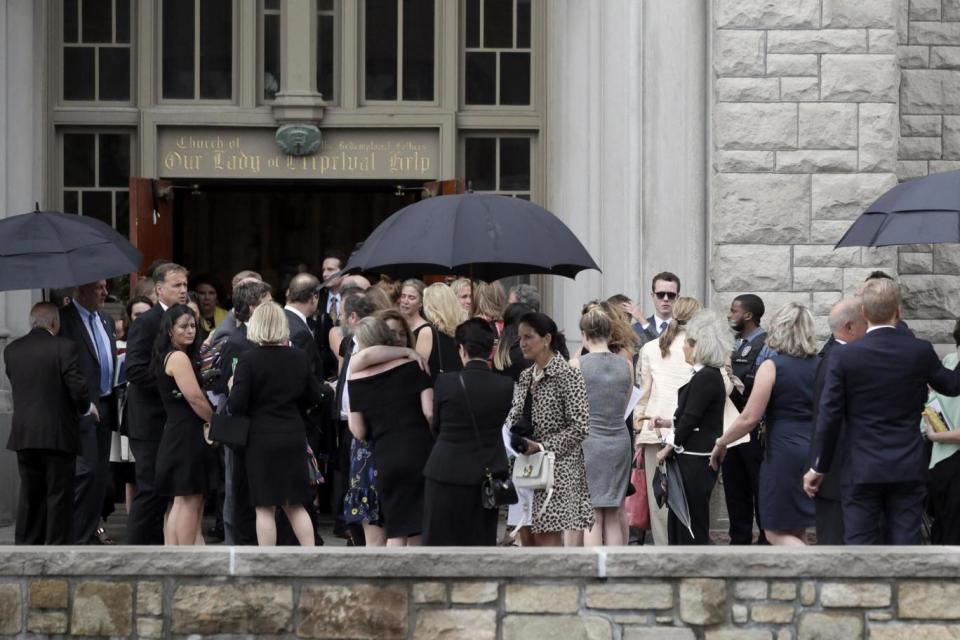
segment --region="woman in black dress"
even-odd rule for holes
[[[458,326],[467,320],[468,316],[459,303],[454,292],[447,284],[435,283],[426,288],[423,295],[424,313],[431,326],[435,338],[428,361],[432,380],[436,382],[437,376],[445,372],[458,371],[463,367],[454,335]]]
[[[488,471],[496,478],[505,478],[510,475],[501,430],[512,403],[513,385],[509,379],[490,371],[487,360],[496,339],[495,331],[485,320],[474,318],[459,325],[454,333],[464,371],[444,373],[437,378],[434,393],[435,432],[438,438],[423,473],[426,478],[423,544],[434,546],[495,546],[499,509],[485,509],[481,503],[481,487]]]
[[[721,370],[733,346],[733,336],[727,321],[709,309],[697,313],[688,323],[683,351],[686,360],[695,370],[689,382],[678,389],[678,406],[673,419],[658,417],[654,419],[654,428],[673,428],[673,443],[663,448],[657,455],[658,463],[671,455],[676,456],[688,504],[691,523],[690,529],[682,525],[672,509],[668,514],[668,540],[670,545],[709,545],[709,502],[718,474],[709,464],[715,440],[722,435],[724,407],[727,395]]]
[[[246,337],[259,345],[239,356],[227,405],[231,413],[248,416],[250,420],[245,459],[251,502],[255,508],[257,538],[260,546],[274,546],[277,538],[275,518],[276,507],[280,506],[285,513],[301,546],[315,546],[313,524],[303,505],[311,501],[313,494],[307,469],[307,441],[306,428],[302,416],[306,410],[320,402],[321,392],[305,351],[289,347],[289,329],[286,317],[280,306],[272,302],[259,305],[251,316]]]
[[[429,378],[416,363],[407,358],[399,358],[361,369],[352,367],[348,384],[350,406],[349,427],[355,438],[371,441],[376,452],[377,475],[375,484],[379,498],[388,547],[419,545],[423,521],[424,482],[423,470],[434,444],[429,425],[433,411],[433,394]],[[393,337],[385,322],[373,316],[359,321],[354,330],[354,336],[360,350],[374,346],[392,344]]]
[[[158,388],[166,414],[166,421],[158,448],[155,473],[156,490],[159,495],[167,496],[173,499],[164,527],[165,545],[191,545],[203,540],[199,533],[204,495],[208,491],[210,471],[216,463],[213,450],[204,439],[204,430],[213,415],[212,407],[200,387],[196,367],[197,329],[196,318],[188,306],[178,304],[167,309],[162,318],[152,360]]]

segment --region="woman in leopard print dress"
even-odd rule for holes
[[[526,412],[533,425],[534,437],[525,440],[529,453],[541,449],[555,453],[554,486],[553,493],[546,505],[547,491],[536,491],[534,496],[532,529],[536,546],[561,546],[563,531],[584,531],[594,524],[594,514],[588,491],[582,443],[589,431],[589,408],[584,380],[580,371],[571,367],[561,355],[563,339],[552,319],[541,313],[528,313],[519,320],[519,336],[524,358],[534,361],[534,365],[523,371],[515,387],[513,402],[508,421],[512,425]]]

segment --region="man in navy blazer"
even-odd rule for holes
[[[835,347],[831,356],[820,402],[810,471],[804,476],[804,490],[812,497],[816,495],[826,472],[830,471],[841,425],[846,421],[844,446],[846,458],[841,471],[844,542],[848,544],[919,544],[922,506],[926,491],[927,463],[918,425],[927,395],[927,385],[947,396],[960,395],[960,372],[943,367],[931,344],[898,328],[901,312],[898,286],[892,280],[878,279],[864,285],[862,294],[863,310],[868,323],[867,334],[855,343]],[[886,522],[886,537],[881,536],[880,521]]]

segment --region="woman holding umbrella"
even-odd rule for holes
[[[689,510],[690,528],[685,527],[672,508],[668,516],[668,539],[670,545],[709,544],[709,502],[718,474],[708,464],[715,440],[723,434],[723,419],[726,394],[722,370],[727,357],[733,347],[733,337],[727,322],[713,311],[705,310],[696,314],[688,324],[683,350],[686,361],[693,367],[694,373],[689,382],[678,390],[678,406],[673,419],[658,417],[654,419],[654,428],[673,428],[673,442],[662,449],[657,456],[658,464],[670,456],[675,456]]]

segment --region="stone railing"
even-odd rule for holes
[[[149,638],[200,635],[319,638],[570,639],[676,640],[694,638],[752,640],[855,638],[960,638],[960,550],[947,548],[811,548],[789,551],[770,548],[640,548],[553,550],[467,549],[377,550],[217,548],[66,548],[52,549],[0,547],[0,635],[54,634]]]

